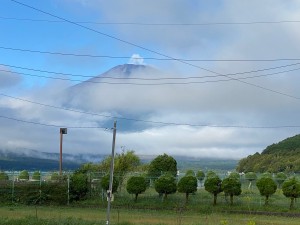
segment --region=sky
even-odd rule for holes
[[[298,134],[300,129],[300,76],[300,48],[299,44],[300,2],[279,0],[254,1],[228,0],[199,1],[167,0],[158,1],[136,0],[109,1],[99,0],[15,0],[2,0],[0,11],[0,149],[24,152],[28,149],[59,153],[59,127],[68,127],[68,134],[64,135],[63,152],[71,154],[111,154],[113,120],[117,120],[116,153],[123,149],[133,150],[140,155],[158,155],[164,153],[183,156],[237,159],[262,151],[269,145]],[[102,83],[83,82],[104,73],[116,66],[128,63],[147,65],[147,71],[136,71],[125,78],[121,72],[112,75],[123,79],[117,80],[99,79]],[[84,91],[75,93],[69,89],[89,85]],[[124,84],[111,84],[120,81]]]

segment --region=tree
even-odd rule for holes
[[[285,173],[281,172],[280,172],[276,174],[275,179],[278,184],[278,188],[281,188],[282,183],[287,179],[287,175]]]
[[[107,175],[103,176],[101,180],[101,187],[105,190],[107,191],[109,188],[110,175],[108,173]],[[114,175],[113,179],[112,192],[116,192],[118,188],[119,185],[119,181],[118,180]]]
[[[201,187],[202,185],[202,183],[205,177],[205,173],[201,170],[199,170],[196,175],[196,177],[200,183]]]
[[[168,194],[171,194],[176,193],[177,189],[176,178],[169,174],[165,174],[161,176],[155,181],[155,188],[156,192],[160,194],[164,194],[165,199],[167,198]]]
[[[213,205],[216,205],[217,203],[217,195],[222,192],[222,183],[221,179],[217,176],[208,176],[206,180],[205,179],[204,187],[205,185],[205,190],[209,192],[214,195]]]
[[[7,174],[5,172],[1,171],[0,172],[0,181],[10,180],[9,179],[9,178]]]
[[[240,180],[233,177],[227,177],[229,178],[225,178],[222,182],[222,189],[224,192],[226,194],[230,196],[230,204],[233,205],[233,196],[237,196],[241,194],[242,190],[241,189],[241,184]]]
[[[253,181],[257,179],[257,177],[256,173],[252,172],[247,172],[245,175],[245,179],[249,181],[249,184],[248,189],[250,189],[252,184],[252,180]]]
[[[168,154],[163,154],[165,155],[160,155],[156,157],[156,158],[152,160],[149,166],[149,170],[148,173],[149,177],[156,179],[157,178],[163,174],[165,173],[169,173],[174,176],[176,176],[177,172],[177,164],[176,160],[172,157],[167,155]]]
[[[265,200],[265,205],[268,205],[269,196],[270,196],[276,192],[277,186],[273,179],[269,177],[261,177],[261,178],[257,180],[256,185],[259,190],[259,191],[261,195],[266,197]]]
[[[291,198],[290,208],[291,210],[294,206],[294,200],[300,196],[300,182],[295,177],[291,177],[283,182],[282,189],[283,193],[286,197]]]
[[[20,172],[19,177],[18,175],[19,180],[29,180],[29,174],[27,170],[24,170]]]
[[[185,174],[185,176],[195,176],[195,172],[192,170],[187,170]]]
[[[236,179],[240,179],[240,174],[236,172],[231,172],[228,177]]]
[[[187,194],[186,195],[186,203],[188,202],[188,198],[190,193],[195,193],[197,190],[197,178],[194,176],[184,176],[179,180],[177,188],[178,192]]]
[[[206,175],[207,178],[212,177],[218,177],[218,175],[213,171],[209,170]]]
[[[88,178],[86,174],[79,172],[75,172],[70,178],[70,188],[71,200],[77,200],[75,201],[81,200],[85,198],[88,192]]]
[[[146,179],[144,177],[140,176],[133,176],[128,179],[126,187],[128,193],[130,194],[134,194],[135,196],[135,202],[137,201],[138,195],[144,192],[145,192],[146,188],[147,188]]]
[[[41,175],[39,171],[35,171],[32,176],[32,180],[39,181],[40,181],[41,177]]]

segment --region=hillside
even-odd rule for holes
[[[236,169],[240,172],[250,172],[248,171],[259,172],[300,172],[300,135],[295,135],[297,136],[290,137],[275,144],[270,145],[263,150],[261,154],[256,153],[240,160]]]

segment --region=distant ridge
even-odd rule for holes
[[[253,155],[250,155],[246,158],[241,159],[238,165],[237,170],[241,172],[296,172],[300,172],[300,136],[299,134],[292,137],[287,138],[275,144],[267,146],[265,150],[264,149],[260,155],[258,152]]]

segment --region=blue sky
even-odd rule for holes
[[[64,98],[66,88],[81,82],[62,81],[25,75],[16,75],[5,71],[20,72],[42,76],[49,76],[49,74],[17,68],[22,67],[55,72],[89,76],[96,76],[118,65],[128,63],[131,56],[137,54],[144,58],[169,58],[216,60],[237,59],[299,59],[300,48],[298,43],[299,37],[300,5],[298,1],[237,1],[197,1],[165,0],[161,1],[131,0],[118,1],[86,0],[47,0],[41,1],[19,0],[23,3],[82,25],[97,31],[97,33],[66,22],[49,22],[57,19],[8,0],[3,0],[0,10],[0,47],[64,53],[129,57],[121,59],[66,56],[17,51],[0,48],[0,93],[36,102],[61,107],[67,104],[73,109],[115,116],[167,122],[178,122],[184,124],[207,124],[207,127],[143,125],[138,131],[120,131],[117,147],[124,146],[141,154],[160,154],[164,153],[185,155],[187,151],[193,156],[240,158],[264,149],[267,145],[298,133],[300,103],[299,86],[300,81],[297,60],[261,61],[193,61],[188,64],[177,61],[155,60],[145,59],[144,63],[158,69],[159,74],[134,73],[135,77],[145,78],[162,77],[176,78],[198,77],[188,81],[216,81],[211,83],[184,85],[139,86],[113,85],[100,84],[90,88],[94,93],[75,97],[71,100]],[[47,124],[60,124],[68,126],[99,126],[112,123],[112,119],[101,118],[39,106],[3,96],[0,96],[0,116],[12,117],[16,119]],[[4,149],[32,148],[41,151],[55,152],[57,148],[56,131],[52,128],[2,119],[2,130],[6,132],[0,140]],[[94,153],[101,147],[100,153],[106,153],[111,144],[111,135],[105,131],[88,130],[71,132],[66,139],[69,153],[87,152]],[[206,77],[241,72],[258,71],[233,76],[239,79],[248,76],[261,76],[246,79],[247,84],[235,80],[224,82],[217,81],[225,77]],[[251,127],[286,126],[296,126],[296,128],[256,129],[242,129],[238,126]],[[86,78],[54,74],[50,76],[84,80]],[[141,23],[133,25],[123,23]]]

